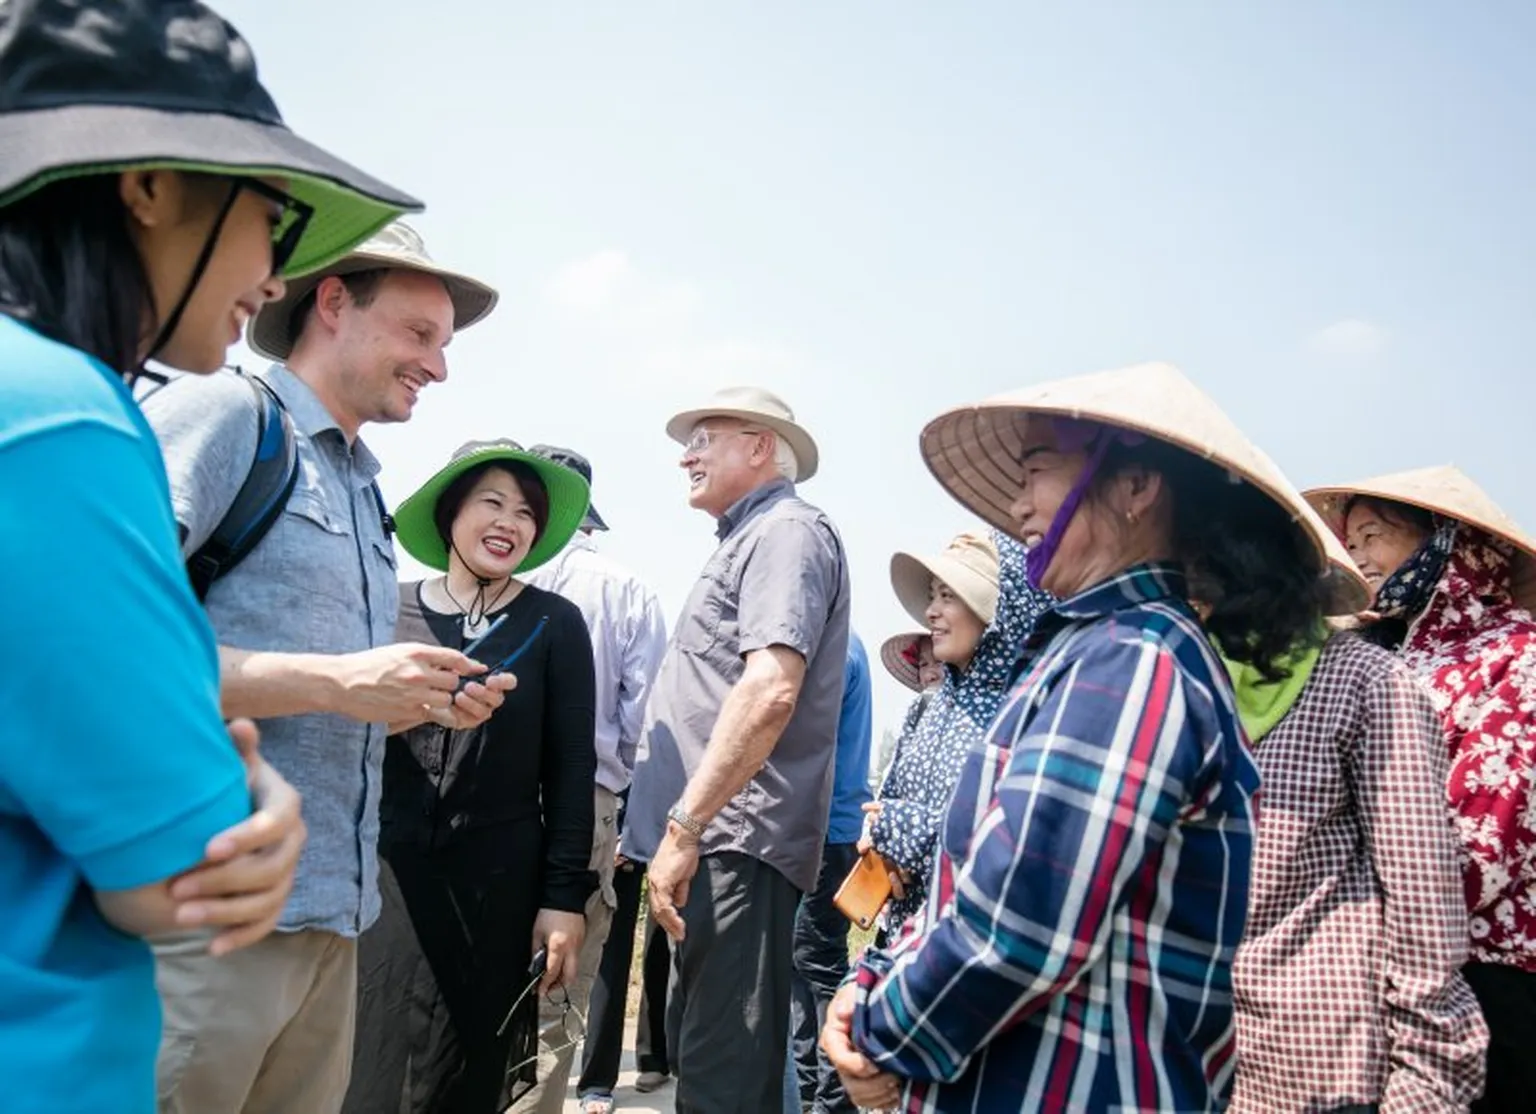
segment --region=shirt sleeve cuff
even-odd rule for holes
[[[811,657],[814,647],[805,630],[786,624],[775,624],[763,629],[739,632],[738,641],[739,653],[743,656],[751,652],[779,645],[791,649],[807,660]]]
[[[79,860],[80,869],[90,885],[97,890],[120,890],[134,888],[161,881],[197,865],[204,857],[206,845],[212,837],[248,818],[253,810],[242,764],[234,777],[215,793],[191,809],[148,831],[139,831],[110,846],[93,851]]]

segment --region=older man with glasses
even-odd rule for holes
[[[679,1114],[730,1109],[780,1114],[791,994],[793,924],[801,895],[815,888],[827,826],[849,630],[849,577],[841,537],[824,513],[797,497],[795,483],[812,477],[819,461],[814,441],[780,398],[758,388],[729,388],[669,421],[666,432],[685,447],[681,463],[688,476],[690,505],[716,519],[718,544],[679,620],[653,690],[638,752],[623,853],[648,864],[652,914],[675,941],[681,1021],[674,1042]]]

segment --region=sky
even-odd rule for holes
[[[1303,487],[1444,462],[1458,463],[1526,527],[1536,529],[1536,499],[1523,451],[1533,436],[1536,265],[1535,4],[1398,0],[1037,4],[868,2],[523,3],[518,0],[435,0],[434,4],[213,0],[251,42],[264,80],[293,129],[429,203],[415,222],[436,259],[496,285],[501,306],[451,345],[448,380],[425,391],[411,422],[364,433],[383,463],[385,497],[397,504],[467,440],[500,437],[573,446],[594,463],[594,501],[613,529],[600,546],[657,588],[671,624],[714,545],[712,520],[691,508],[665,420],[723,386],[752,383],[780,393],[820,443],[821,472],[800,490],[840,525],[851,557],[854,626],[870,648],[911,625],[889,587],[893,551],[935,552],[973,521],[931,479],[916,448],[922,425],[946,409],[1035,382],[1157,359],[1175,362]],[[876,730],[896,723],[910,696],[875,664]]]

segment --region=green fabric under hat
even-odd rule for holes
[[[417,561],[439,571],[447,571],[449,553],[434,521],[437,505],[444,492],[458,477],[477,466],[496,461],[519,462],[529,467],[543,482],[549,501],[548,521],[543,533],[514,572],[521,573],[537,568],[560,552],[579,528],[587,512],[591,494],[586,480],[573,470],[523,449],[517,442],[502,440],[469,442],[457,449],[449,462],[400,505],[395,514],[396,535],[402,547]]]
[[[1237,662],[1221,655],[1233,684],[1237,712],[1251,742],[1258,743],[1287,716],[1304,691],[1321,656],[1322,645],[1311,645],[1293,652],[1281,663],[1288,672],[1287,678],[1277,682],[1268,680],[1253,666]]]

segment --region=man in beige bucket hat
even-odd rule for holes
[[[164,1019],[158,1083],[161,1114],[260,1114],[283,1111],[323,1114],[341,1109],[349,1077],[357,992],[357,937],[378,917],[377,806],[386,728],[433,720],[468,727],[489,717],[509,681],[453,692],[460,678],[480,671],[455,648],[393,643],[399,593],[391,525],[373,480],[380,466],[359,436],[363,424],[409,420],[421,389],[445,379],[444,347],[454,332],[486,316],[497,298],[489,286],[434,264],[415,230],[398,221],[337,263],[290,283],[284,299],[268,304],[250,323],[251,346],[281,362],[248,377],[226,374],[178,379],[146,398],[142,406],[161,443],[185,554],[197,554],[238,499],[263,439],[263,393],[277,400],[290,421],[298,466],[279,513],[244,559],[226,566],[207,585],[204,603],[219,640],[224,713],[260,718],[265,756],[301,793],[309,837],[278,931],[234,960],[211,959],[197,936],[156,942],[157,974]]]
[[[826,515],[797,496],[794,484],[813,476],[819,463],[815,443],[782,399],[756,387],[729,388],[672,418],[666,432],[683,446],[689,503],[716,519],[719,543],[679,618],[651,696],[638,750],[623,854],[648,863],[652,914],[675,940],[681,1020],[675,1053],[679,1112],[733,1110],[778,1114],[782,1107],[791,993],[793,923],[801,895],[815,889],[826,837],[849,635],[849,575],[841,537]]]

